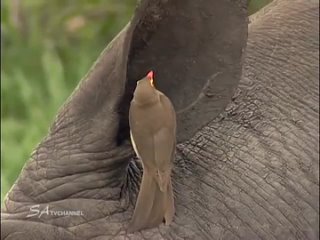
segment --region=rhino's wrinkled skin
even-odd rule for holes
[[[307,0],[276,0],[252,17],[248,26],[245,0],[146,0],[141,2],[132,20],[103,53],[93,68],[61,109],[46,138],[40,143],[23,169],[18,179],[6,197],[2,212],[1,239],[11,240],[58,239],[89,239],[93,240],[112,239],[266,239],[319,239],[319,105],[319,19],[319,2]],[[173,178],[176,208],[176,214],[173,224],[127,235],[126,228],[132,216],[142,170],[139,163],[133,160],[133,151],[130,145],[127,113],[136,79],[140,79],[151,68],[157,73],[158,88],[169,96],[178,111],[178,143]]]

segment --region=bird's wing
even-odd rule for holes
[[[175,153],[176,137],[176,123],[175,112],[171,103],[169,99],[165,95],[161,94],[160,99],[163,108],[163,112],[167,117],[163,123],[163,127],[158,130],[154,135],[154,140],[153,140],[155,148],[155,161],[158,171],[158,176],[159,186],[162,191],[166,191],[170,177]]]
[[[154,136],[154,140],[153,140],[155,147],[155,161],[157,168],[161,171],[169,170],[167,169],[172,166],[172,160],[173,152],[175,149],[175,137],[171,130],[167,128],[163,128],[157,132]]]
[[[173,127],[174,134],[176,134],[176,113],[174,108],[169,98],[161,92],[162,91],[157,90],[160,96],[160,100],[163,106],[163,108],[167,110],[166,114],[169,116],[171,116],[172,117],[168,119],[168,121],[173,123],[174,124]]]
[[[160,92],[160,100],[163,108],[163,112],[167,117],[164,123],[164,127],[159,130],[154,136],[155,154],[155,160],[158,167],[161,171],[168,168],[168,166],[171,166],[174,157],[176,141],[176,116],[175,111],[168,97]]]
[[[168,186],[171,176],[171,172],[173,163],[173,159],[174,155],[173,153],[175,149],[175,144],[174,146],[175,139],[171,131],[167,128],[162,128],[161,130],[157,132],[154,136],[155,153],[155,163],[157,171],[157,180],[161,191],[164,192],[168,191]]]
[[[147,129],[133,119],[137,119],[137,117],[132,115],[136,114],[140,114],[139,113],[138,111],[134,111],[135,106],[133,105],[132,104],[129,113],[129,120],[131,128],[131,137],[132,145],[134,145],[134,149],[139,158],[142,160],[143,166],[148,168],[148,170],[151,170],[155,168],[154,163],[155,162],[154,157],[154,144],[152,134],[146,134]]]

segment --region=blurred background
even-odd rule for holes
[[[33,150],[45,135],[59,107],[65,100],[80,80],[84,76],[105,46],[129,20],[133,13],[137,0],[30,0],[26,1],[18,0],[1,1],[1,150],[1,205],[5,195],[12,185],[19,174],[21,169]],[[255,12],[272,0],[248,0],[250,14]]]

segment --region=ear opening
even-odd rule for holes
[[[157,88],[169,97],[178,113],[177,118],[178,124],[177,141],[182,142],[191,137],[195,132],[222,112],[231,98],[237,86],[241,76],[242,60],[247,38],[247,2],[243,0],[224,1],[216,0],[203,0],[199,1],[189,0],[146,0],[141,2],[132,21],[133,25],[131,42],[128,55],[127,68],[127,81],[124,98],[121,104],[122,114],[119,131],[120,140],[129,137],[128,111],[137,79],[141,79],[149,69],[154,70],[157,76]]]

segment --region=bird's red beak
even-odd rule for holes
[[[147,77],[149,80],[152,86],[154,87],[154,82],[153,84],[154,79],[153,81],[154,72],[152,71],[150,71],[147,75]]]

